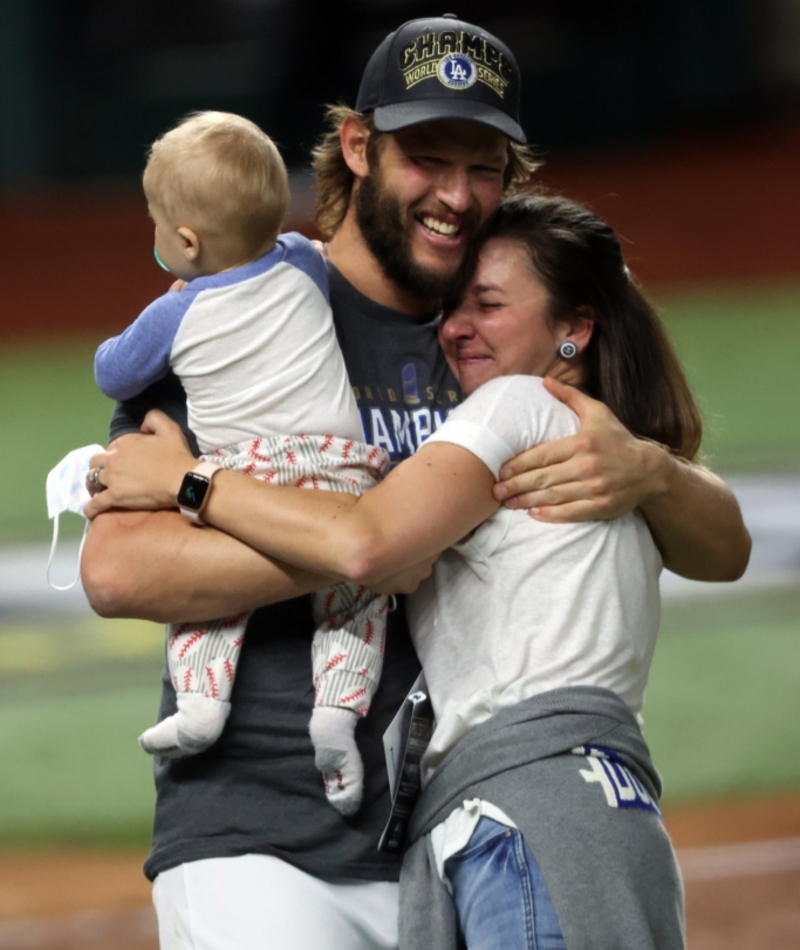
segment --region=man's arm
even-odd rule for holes
[[[196,622],[237,613],[306,594],[328,585],[328,580],[273,561],[236,540],[210,527],[197,528],[176,511],[133,511],[111,510],[96,517],[88,532],[81,561],[81,577],[91,605],[101,616],[142,618],[158,622]],[[136,398],[117,404],[111,423],[111,439],[139,431],[148,410],[157,405],[180,425],[195,457],[200,451],[187,425],[185,395],[179,380],[171,373]]]
[[[633,436],[616,418],[605,405],[549,378],[545,383],[549,391],[576,412],[582,423],[576,436],[537,446],[510,461],[501,471],[502,480],[495,488],[495,496],[512,508],[531,508],[531,515],[542,521],[561,522],[614,518],[638,507],[645,516],[667,568],[684,577],[706,581],[734,581],[743,575],[749,561],[751,541],[735,496],[722,480],[702,466],[677,459],[660,446]]]
[[[312,592],[328,585],[330,580],[275,562],[229,536],[210,527],[196,528],[176,511],[131,511],[113,510],[100,515],[93,521],[86,538],[81,561],[81,578],[91,605],[96,612],[105,617],[134,617],[160,622],[195,622],[238,613]]]
[[[654,539],[662,554],[665,567],[684,577],[704,581],[735,581],[743,575],[748,565],[751,549],[751,538],[742,518],[741,510],[735,495],[721,479],[702,465],[683,462],[667,453],[657,445],[650,448],[660,454],[659,475],[652,481],[652,490],[639,506],[647,521]]]

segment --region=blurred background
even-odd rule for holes
[[[321,130],[324,103],[354,102],[362,68],[380,39],[406,19],[446,12],[414,0],[17,0],[0,5],[0,430],[7,457],[0,477],[0,946],[94,946],[85,928],[67,942],[68,926],[36,930],[33,921],[95,907],[136,908],[148,897],[137,867],[148,842],[153,795],[150,765],[135,739],[155,719],[164,646],[160,627],[137,621],[102,621],[91,613],[79,588],[57,595],[44,584],[50,531],[44,500],[45,475],[72,447],[105,441],[111,405],[93,386],[92,359],[97,342],[121,329],[170,283],[152,259],[152,233],[139,183],[148,144],[190,109],[224,109],[256,120],[279,143],[291,171],[293,200],[289,224],[311,234],[312,187],[307,171],[309,151]],[[800,893],[800,227],[800,1],[789,0],[512,0],[492,5],[463,0],[451,10],[507,41],[523,71],[523,126],[544,159],[540,181],[591,206],[618,229],[630,268],[662,312],[706,414],[705,459],[736,488],[756,544],[746,577],[732,585],[695,585],[665,576],[663,629],[644,710],[645,733],[665,780],[665,811],[679,847],[783,838],[780,886],[773,856],[764,896]],[[750,911],[729,891],[689,890],[693,947],[800,946],[800,917],[768,905],[757,939],[751,929],[753,880],[747,879]],[[76,572],[80,519],[64,517],[54,579],[66,584]],[[125,925],[132,946],[152,946],[152,924],[136,916]],[[119,883],[108,906],[99,897],[102,881]],[[90,874],[87,854],[111,861]],[[739,866],[727,851],[721,866]]]

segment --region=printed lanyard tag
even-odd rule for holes
[[[420,761],[430,741],[434,726],[434,716],[423,673],[420,673],[411,690],[384,734],[383,741],[392,798],[391,814],[378,844],[378,849],[390,853],[400,853],[407,837],[409,820],[421,790],[421,778]]]

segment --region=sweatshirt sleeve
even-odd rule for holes
[[[169,372],[171,351],[177,331],[196,294],[187,289],[170,292],[154,300],[123,333],[104,342],[97,350],[94,366],[96,383],[102,392],[113,399],[124,400],[134,397]]]
[[[428,438],[425,444],[441,441],[462,446],[483,461],[498,480],[501,466],[511,458],[537,444],[570,435],[577,431],[578,423],[575,414],[546,391],[540,378],[529,376],[508,376],[491,380],[479,388],[448,416],[443,425]]]

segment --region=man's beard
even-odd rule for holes
[[[386,276],[403,289],[422,299],[436,301],[451,297],[459,277],[459,267],[454,268],[453,273],[442,273],[424,268],[414,260],[412,252],[412,237],[404,220],[400,204],[395,194],[383,186],[379,174],[371,173],[362,179],[354,197],[354,204],[356,221],[368,247]],[[462,217],[460,227],[468,231],[471,238],[477,230],[478,216],[475,211]]]

